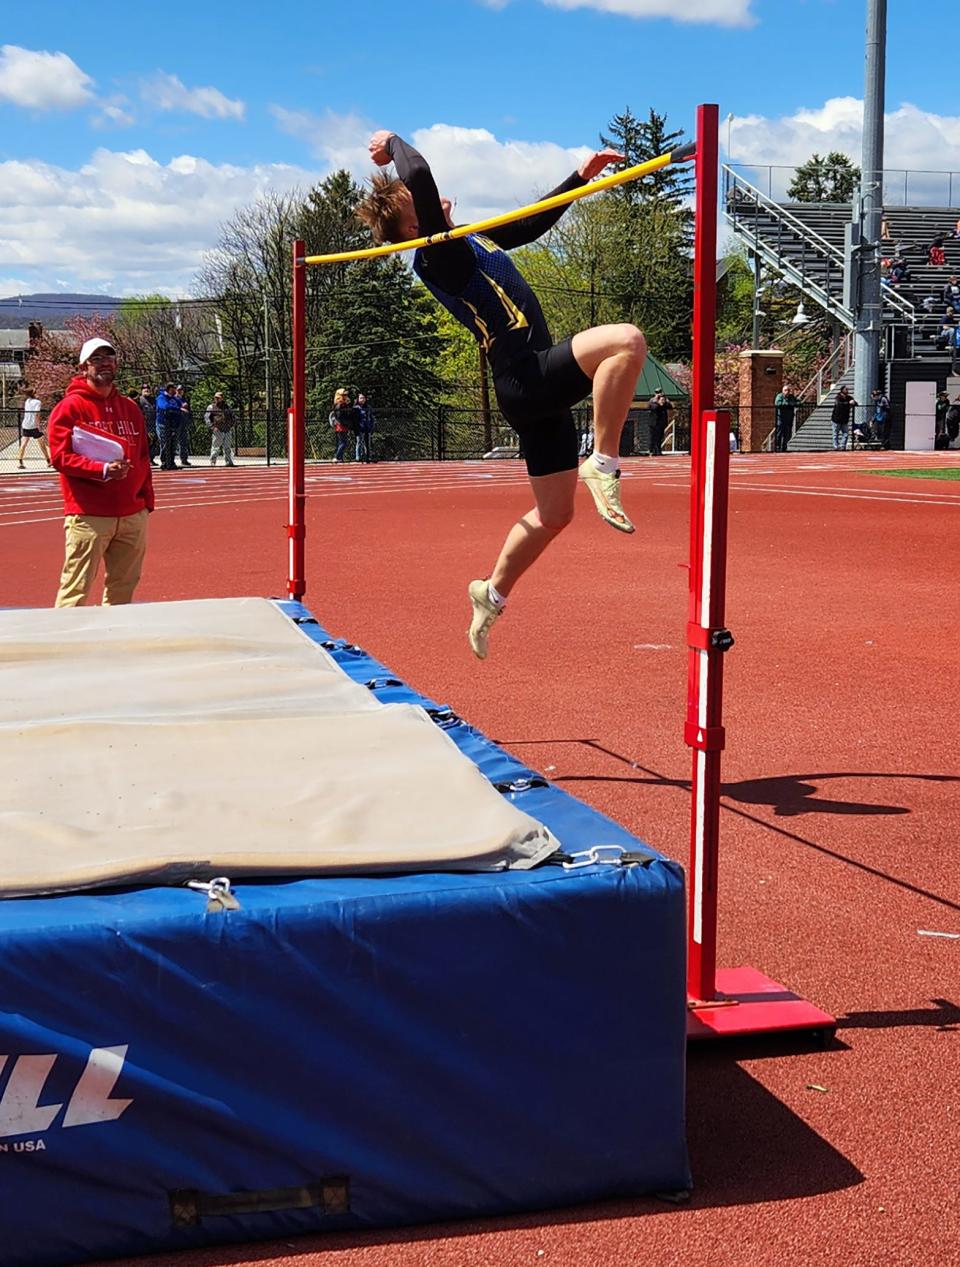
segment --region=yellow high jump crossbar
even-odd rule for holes
[[[578,188],[546,198],[541,201],[472,224],[459,226],[443,232],[404,242],[338,253],[304,256],[301,262],[307,265],[320,265],[373,258],[429,246],[488,231],[524,218],[563,206],[595,193],[624,184],[673,164],[688,161],[696,156],[696,144],[691,143],[670,152],[598,179]]]

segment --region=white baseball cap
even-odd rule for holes
[[[79,364],[85,364],[95,351],[101,348],[105,348],[114,353],[113,345],[107,340],[99,337],[94,337],[86,341],[81,348],[79,356]]]

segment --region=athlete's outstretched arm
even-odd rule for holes
[[[544,234],[556,224],[568,207],[564,206],[533,215],[491,231],[486,235],[503,249],[510,249],[531,243]],[[580,187],[598,175],[611,163],[623,161],[624,156],[613,149],[604,149],[591,154],[570,177],[543,198],[548,198],[571,189]]]
[[[420,153],[394,133],[378,132],[371,139],[369,148],[374,161],[380,165],[392,160],[399,178],[412,197],[416,214],[418,236],[428,236],[449,230],[445,209],[428,163]],[[475,271],[475,256],[470,245],[461,239],[431,247],[425,251],[424,266],[433,282],[448,294],[460,294]]]

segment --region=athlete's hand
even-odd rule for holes
[[[368,144],[368,149],[373,162],[378,166],[387,166],[392,160],[388,148],[388,143],[391,137],[396,134],[386,130],[379,130],[372,135]]]
[[[591,180],[598,175],[609,165],[615,163],[621,163],[625,161],[625,156],[617,151],[610,148],[606,148],[596,152],[583,161],[578,169],[578,173],[584,180]]]
[[[121,459],[110,462],[106,466],[106,478],[113,480],[117,480],[125,478],[130,469],[131,463],[125,459]]]

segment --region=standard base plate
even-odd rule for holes
[[[825,1040],[835,1032],[836,1019],[754,968],[719,969],[716,974],[716,998],[708,1003],[691,1000],[688,1015],[688,1040],[729,1038],[739,1036],[797,1031],[820,1032]]]

